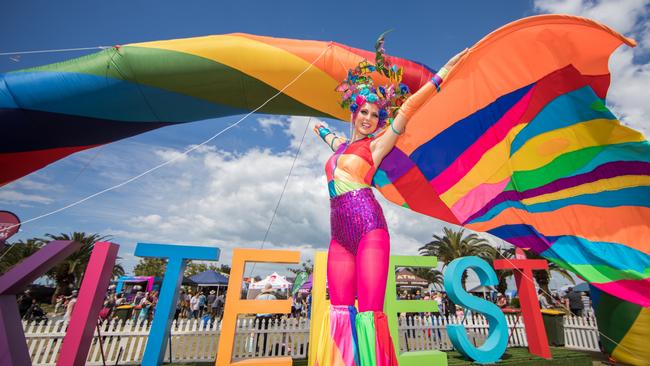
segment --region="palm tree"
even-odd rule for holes
[[[25,240],[20,240],[10,245],[3,245],[0,251],[0,274],[3,274],[16,264],[20,262],[25,258],[33,254],[42,248],[44,244],[43,240],[38,238],[32,238]]]
[[[436,269],[424,267],[412,267],[407,270],[421,278],[427,280],[427,282],[431,284],[435,287],[439,289],[443,289],[443,275],[441,271]]]
[[[64,293],[69,287],[79,288],[93,249],[96,242],[104,241],[110,238],[99,234],[89,234],[81,232],[75,232],[71,234],[62,233],[58,235],[48,234],[44,235],[48,238],[43,240],[70,240],[78,242],[82,244],[80,249],[70,255],[63,261],[56,265],[54,268],[47,272],[47,275],[55,281],[57,285],[52,299],[53,303],[60,293]]]
[[[507,287],[507,278],[513,276],[513,272],[510,270],[495,270],[497,275],[498,281],[496,288],[499,293],[505,294]],[[496,255],[495,259],[509,259],[514,258],[514,247],[504,248],[500,247],[496,249]]]
[[[489,243],[486,239],[479,237],[475,232],[465,236],[465,229],[455,230],[445,227],[443,236],[433,235],[433,241],[419,248],[420,255],[436,256],[445,266],[455,259],[466,256],[477,256],[490,262],[496,256],[496,250]],[[462,285],[465,286],[467,275],[466,271],[462,276]]]
[[[533,271],[533,275],[538,285],[549,302],[549,304],[553,304],[553,300],[550,295],[549,285],[551,277],[551,273],[553,272],[560,275],[566,279],[573,284],[575,284],[575,282],[569,271],[561,267],[554,262],[548,260],[548,270],[537,270]],[[528,250],[525,250],[526,257],[529,259],[546,259],[539,255]]]
[[[533,270],[533,276],[540,289],[542,289],[544,295],[552,305],[553,299],[549,296],[550,292],[549,285],[552,272],[560,275],[573,284],[576,283],[575,282],[569,271],[561,267],[557,264],[551,261],[548,261],[548,270]],[[515,252],[516,248],[514,246],[506,249],[499,249],[500,257],[507,259],[515,258]],[[546,259],[529,250],[524,250],[527,259]],[[512,270],[499,270],[497,273],[498,277],[501,272],[510,273],[504,276],[506,278],[512,275]],[[501,277],[499,277],[500,283],[501,285]]]

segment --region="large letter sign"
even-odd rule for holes
[[[61,260],[80,248],[81,244],[73,241],[52,241],[35,253],[25,259],[0,277],[0,366],[24,366],[32,365],[18,309],[16,295],[22,293],[27,286],[54,266]]]
[[[426,267],[435,268],[437,263],[437,258],[433,256],[403,256],[391,255],[390,260],[386,290],[385,303],[384,309],[388,319],[389,327],[395,350],[400,350],[397,317],[398,312],[438,312],[438,307],[436,301],[422,300],[397,300],[397,294],[395,272],[395,267]],[[411,351],[397,354],[399,365],[404,366],[417,366],[421,365],[434,366],[447,366],[447,357],[446,353],[436,350],[429,350],[425,351]]]
[[[97,320],[112,274],[119,248],[118,244],[107,242],[96,242],[94,246],[83,279],[79,293],[78,300],[73,310],[71,319],[64,338],[57,364],[63,366],[82,366],[86,364],[86,360],[91,344],[94,330],[97,324]]]
[[[461,324],[450,324],[446,326],[449,337],[455,348],[465,356],[479,363],[493,363],[500,359],[506,349],[508,340],[508,330],[505,317],[501,310],[494,304],[486,300],[468,294],[463,287],[461,280],[463,273],[470,268],[474,270],[479,277],[481,285],[495,285],[499,283],[495,272],[487,262],[475,256],[454,259],[447,267],[444,274],[444,285],[449,297],[453,302],[473,311],[483,313],[489,322],[489,335],[484,344],[477,348],[467,339],[465,327]]]
[[[240,290],[242,283],[245,265],[248,262],[279,263],[298,264],[300,260],[300,251],[248,249],[233,249],[232,266],[229,279],[229,291],[227,292],[221,331],[215,363],[216,366],[242,365],[253,366],[292,366],[292,357],[281,357],[250,359],[242,361],[232,362],[232,357],[237,316],[240,314],[271,313],[283,314],[290,313],[291,309],[292,299],[278,300],[240,300]]]
[[[181,245],[137,243],[134,255],[144,257],[168,258],[164,276],[159,297],[142,361],[142,365],[152,366],[162,364],[165,349],[169,336],[173,315],[179,295],[179,291],[187,261],[191,259],[202,260],[218,260],[220,252],[219,248],[211,247],[187,246]]]
[[[529,352],[543,358],[552,358],[549,346],[537,296],[535,290],[535,285],[532,279],[534,269],[541,270],[548,270],[548,264],[546,260],[542,259],[527,259],[522,249],[516,248],[516,259],[507,259],[495,260],[493,264],[495,269],[513,269],[521,306],[522,315],[528,344]]]

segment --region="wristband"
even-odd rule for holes
[[[392,123],[390,125],[391,130],[397,135],[398,135],[398,136],[402,134],[404,132],[401,132],[401,133],[397,131],[394,127]]]
[[[320,136],[324,141],[326,136],[332,133],[327,127],[321,126],[318,129],[319,136]]]
[[[338,137],[334,135],[329,145],[331,150],[335,151],[334,150],[333,146],[334,142]]]
[[[437,92],[440,92],[440,85],[442,82],[442,78],[440,78],[440,76],[436,74],[437,75],[434,75],[430,81],[432,83],[435,85]]]

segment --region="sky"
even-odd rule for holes
[[[461,50],[472,45],[498,27],[527,16],[544,13],[569,13],[593,18],[638,41],[638,48],[617,50],[610,62],[612,81],[607,103],[623,122],[648,134],[650,110],[646,88],[650,83],[650,0],[592,1],[581,0],[413,2],[283,1],[125,1],[95,2],[71,0],[62,2],[28,0],[7,2],[0,7],[0,53],[93,47],[237,32],[278,37],[332,41],[370,50],[379,34],[393,28],[386,41],[387,53],[427,64],[436,69]],[[303,261],[312,257],[315,250],[326,250],[329,240],[329,205],[323,166],[330,152],[310,129],[316,122],[323,122],[342,134],[348,125],[336,120],[285,116],[255,115],[194,152],[134,182],[56,214],[25,224],[13,240],[79,231],[108,235],[120,246],[120,262],[129,271],[139,260],[132,254],[137,242],[216,246],[222,249],[220,263],[229,263],[233,247],[301,250]],[[0,209],[15,212],[23,221],[51,212],[85,197],[122,182],[180,154],[187,147],[200,143],[242,117],[234,116],[168,127],[73,155],[6,186],[0,188]],[[417,254],[418,248],[441,232],[446,223],[405,210],[380,198],[390,228],[393,254]],[[0,73],[75,58],[97,50],[0,56]],[[277,205],[277,212],[266,241],[262,242]],[[275,268],[259,266],[254,274],[263,274]],[[484,235],[495,245],[502,245],[498,239]],[[292,175],[286,180],[295,157]],[[563,284],[557,279],[551,288]],[[279,202],[285,183],[287,189]]]

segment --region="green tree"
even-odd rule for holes
[[[218,269],[218,273],[219,272],[226,274],[230,274],[231,270],[231,268],[230,266],[225,264],[221,264]]]
[[[69,288],[79,288],[87,267],[95,243],[109,240],[111,236],[104,236],[96,233],[90,234],[82,232],[74,232],[70,234],[63,233],[56,235],[49,233],[45,235],[47,239],[41,239],[43,242],[53,240],[72,240],[81,243],[81,248],[70,255],[63,261],[57,264],[54,268],[47,272],[47,276],[56,281],[56,288],[51,302],[54,302],[58,294],[67,292]],[[120,264],[116,264],[113,269],[113,273],[124,273],[124,270]]]
[[[551,261],[547,261],[549,269],[547,270],[533,270],[533,276],[535,281],[549,302],[549,303],[553,303],[550,295],[549,283],[553,272],[563,277],[573,284],[576,283],[568,270],[561,267],[557,264]],[[507,259],[515,258],[515,254],[516,248],[513,246],[505,249],[499,249],[499,257]],[[524,250],[527,259],[546,259],[531,251]],[[501,270],[497,272],[498,277],[504,272],[503,276],[507,277],[512,276],[512,270]],[[501,285],[501,277],[499,277],[500,282]]]
[[[207,264],[190,260],[187,265],[184,274],[185,277],[191,277],[199,273],[207,271],[209,269]]]
[[[568,270],[559,266],[559,265],[552,261],[548,261],[548,270],[534,270],[533,275],[538,285],[549,302],[549,304],[553,304],[553,300],[550,295],[549,285],[552,273],[558,274],[566,279],[573,284],[576,284],[573,278]],[[526,257],[529,259],[546,259],[529,250],[525,250]]]
[[[308,260],[301,263],[301,268],[294,268],[288,267],[287,270],[295,274],[299,273],[300,272],[305,272],[309,275],[313,273],[313,267],[314,267],[313,263],[311,259],[308,259]]]
[[[21,240],[9,245],[4,244],[0,250],[0,274],[3,274],[15,265],[42,248],[44,244],[43,240],[39,238],[33,238],[25,240]]]
[[[456,230],[446,227],[443,230],[443,235],[434,235],[432,241],[419,248],[420,255],[436,256],[439,261],[443,262],[445,266],[455,259],[466,256],[477,256],[490,262],[495,258],[496,253],[496,249],[490,245],[486,239],[479,237],[475,232],[465,236],[465,229]],[[462,285],[465,286],[467,275],[466,271],[462,276]]]
[[[165,271],[167,260],[162,258],[142,257],[133,269],[133,271],[136,276],[152,276],[163,277]]]
[[[421,278],[427,280],[427,282],[431,284],[435,287],[439,289],[443,289],[443,275],[441,271],[433,268],[421,267],[412,267],[407,270]]]
[[[497,291],[505,295],[507,288],[507,279],[513,275],[512,270],[495,270],[498,279],[498,283],[496,287]],[[499,247],[496,251],[497,257],[494,259],[510,259],[514,257],[514,247],[503,248],[505,247]]]

